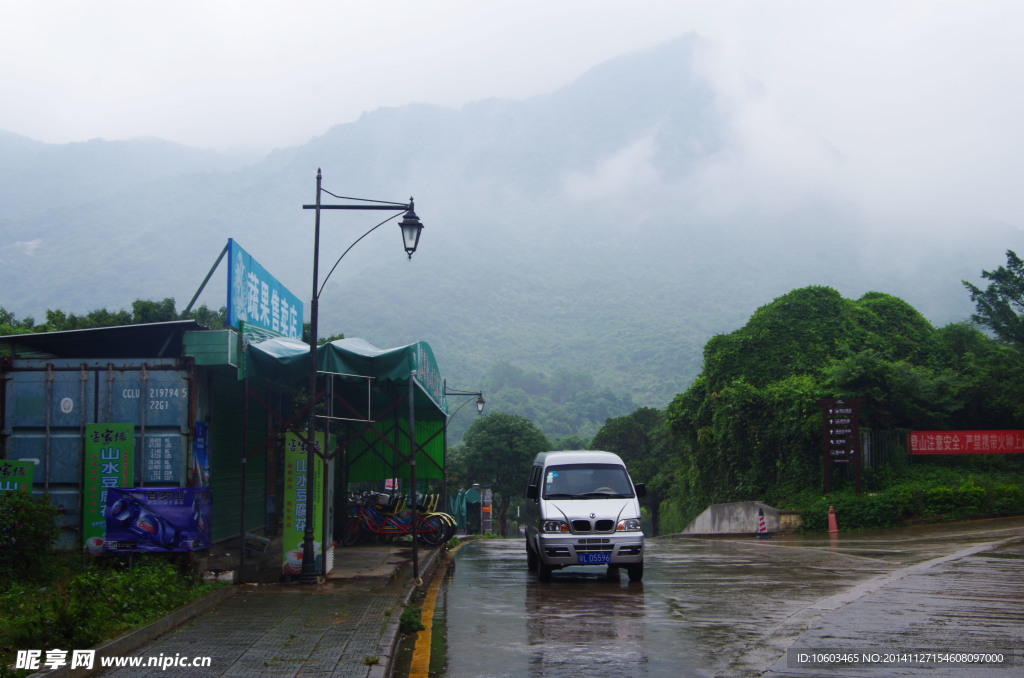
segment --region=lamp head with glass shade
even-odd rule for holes
[[[409,208],[406,212],[403,219],[399,225],[402,235],[405,250],[411,261],[412,254],[416,251],[423,226],[414,210],[414,203],[412,198],[410,198]]]

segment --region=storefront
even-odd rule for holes
[[[0,458],[32,465],[32,494],[45,495],[62,509],[60,547],[88,549],[90,537],[95,551],[167,550],[196,551],[250,534],[263,544],[277,540],[294,521],[289,514],[289,470],[286,463],[286,440],[306,440],[309,413],[309,346],[297,340],[279,337],[243,346],[235,330],[210,331],[190,320],[166,323],[0,337],[0,380]],[[382,351],[360,339],[346,339],[319,347],[317,361],[316,427],[328,441],[316,456],[325,473],[320,542],[331,544],[334,516],[342,511],[349,488],[362,485],[412,487],[444,478],[444,431],[447,414],[443,383],[430,347],[424,342]],[[96,533],[101,523],[112,524],[111,497],[134,509],[117,513],[126,529],[139,538],[102,540]],[[185,524],[168,526],[160,539],[150,537],[145,511],[156,514],[172,503]]]

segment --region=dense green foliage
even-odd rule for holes
[[[670,493],[686,521],[711,503],[758,499],[784,506],[806,491],[820,492],[822,486],[821,413],[817,399],[865,397],[861,412],[861,425],[874,430],[940,429],[1007,429],[1020,427],[1020,385],[1024,372],[1021,355],[962,323],[936,330],[908,304],[890,295],[869,293],[857,300],[847,300],[828,287],[810,287],[790,292],[756,311],[743,328],[713,338],[705,347],[704,370],[687,391],[677,396],[667,409],[666,419],[680,441],[680,456]]]
[[[47,576],[51,561],[52,545],[59,535],[59,528],[56,523],[57,509],[46,497],[34,498],[22,492],[4,491],[0,493],[0,582],[18,581],[22,580],[37,581]]]
[[[199,584],[191,574],[179,571],[164,559],[144,557],[135,567],[125,569],[119,561],[104,562],[65,552],[53,552],[52,545],[58,536],[57,509],[45,499],[32,498],[16,492],[0,492],[0,676],[18,649],[87,648],[117,635],[132,627],[147,623],[209,591],[212,587]]]
[[[970,293],[972,301],[976,303],[976,313],[971,317],[976,323],[993,331],[996,336],[1020,349],[1024,349],[1024,319],[1020,315],[1024,310],[1024,262],[1011,250],[1007,250],[1007,265],[992,271],[983,271],[981,276],[991,282],[984,291],[970,282],[962,281],[964,285]]]
[[[670,489],[674,481],[679,453],[677,442],[666,425],[663,411],[653,408],[641,408],[630,414],[608,420],[592,441],[591,449],[614,452],[624,460],[634,482],[646,484],[647,496],[643,503],[647,507],[651,517],[655,534],[679,530],[684,526],[675,524],[670,520],[663,524],[661,512],[663,503],[670,499]]]
[[[491,488],[496,495],[497,509],[494,520],[498,533],[504,536],[505,521],[511,500],[524,494],[533,460],[538,453],[548,451],[550,443],[533,422],[521,416],[498,412],[478,418],[467,432],[461,445],[453,449],[449,458],[449,476],[456,487],[462,484],[479,483],[483,486]]]
[[[856,494],[851,486],[825,496],[810,491],[796,497],[785,508],[801,510],[804,531],[823,531],[827,529],[828,509],[833,506],[841,530],[896,527],[911,521],[937,522],[968,519],[980,516],[998,516],[1024,512],[1024,486],[1019,462],[998,458],[931,458],[916,460],[897,469],[891,469],[888,478],[872,478],[877,489]]]
[[[2,580],[0,591],[0,666],[8,664],[16,649],[87,648],[116,636],[131,628],[149,623],[170,611],[212,590],[213,586],[199,583],[193,577],[178,571],[172,564],[159,558],[143,558],[129,569],[116,562],[90,562],[77,555],[63,554],[58,560],[65,569],[42,585],[37,582]]]

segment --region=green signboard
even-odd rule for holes
[[[0,463],[0,491],[19,491],[31,495],[34,469],[34,463],[31,461],[2,459]]]
[[[306,445],[297,435],[289,433],[285,435],[284,516],[283,539],[283,560],[282,565],[284,574],[297,575],[302,571],[304,536],[307,522],[307,491],[314,491],[314,513],[312,521],[317,572],[321,570],[323,554],[322,516],[324,507],[324,460],[315,454],[315,463],[311,489],[308,482]],[[315,439],[316,449],[322,453],[324,449],[324,433],[317,433]]]
[[[104,424],[87,424],[85,434],[85,458],[83,484],[84,497],[82,533],[84,546],[91,555],[101,555],[104,550],[106,527],[105,511],[107,490],[113,487],[133,487],[134,427],[133,423],[108,423]]]

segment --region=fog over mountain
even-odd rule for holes
[[[736,83],[718,70],[714,47],[691,35],[598,65],[564,89],[523,100],[487,99],[456,109],[417,105],[378,109],[300,146],[276,150],[256,163],[156,140],[47,144],[0,132],[0,307],[40,320],[47,308],[75,312],[128,307],[136,299],[174,297],[183,310],[230,236],[308,304],[311,284],[313,214],[301,205],[314,202],[316,168],[323,168],[323,187],[339,195],[401,201],[412,195],[425,228],[419,250],[408,263],[393,221],[348,253],[326,285],[321,300],[320,334],[343,332],[386,348],[424,339],[433,347],[442,371],[454,388],[476,388],[489,366],[504,359],[532,371],[578,370],[592,373],[597,384],[631,394],[638,405],[663,406],[699,372],[703,344],[711,335],[740,327],[756,308],[798,286],[828,284],[850,298],[874,289],[902,297],[937,325],[968,318],[973,308],[960,282],[1003,263],[1005,250],[1020,247],[1021,231],[939,191],[916,175],[840,147],[760,99],[756,83]],[[320,270],[325,274],[345,248],[380,220],[374,213],[324,212]],[[226,299],[223,268],[214,277],[198,302],[220,308]]]

